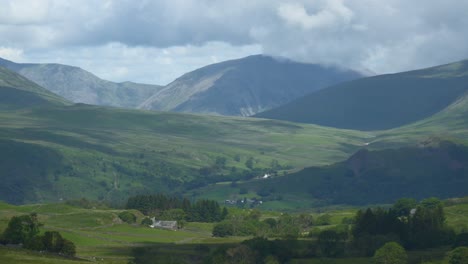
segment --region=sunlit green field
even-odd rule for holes
[[[208,223],[188,223],[183,229],[176,231],[153,229],[136,224],[132,225],[121,222],[117,214],[123,210],[105,209],[83,209],[61,204],[52,204],[13,206],[0,201],[0,233],[4,230],[10,218],[15,215],[37,212],[40,220],[44,225],[41,229],[45,231],[51,230],[58,231],[66,238],[72,241],[77,247],[77,257],[83,260],[99,260],[103,263],[127,263],[132,257],[132,249],[144,246],[157,245],[163,250],[172,254],[180,249],[181,254],[196,254],[196,245],[202,244],[215,246],[225,243],[238,243],[250,237],[238,237],[218,238],[210,236],[214,224]],[[57,256],[47,255],[25,250],[0,247],[0,263],[81,263],[80,261],[63,259]],[[357,209],[349,208],[341,209],[337,207],[319,209],[308,212],[316,219],[325,214],[330,215],[330,226],[315,227],[317,231],[328,228],[332,228],[341,224],[344,218],[353,218]],[[447,223],[458,232],[465,230],[468,222],[468,204],[461,203],[445,207]],[[445,252],[450,249],[435,249],[427,251],[417,251],[409,253],[410,259],[443,259]],[[360,258],[356,259],[324,259],[294,260],[290,263],[370,263],[370,259]],[[277,218],[281,213],[272,211],[263,211],[262,218],[272,217]],[[249,209],[237,209],[232,208],[230,213],[237,214]],[[137,224],[141,221],[143,215],[137,211],[131,211],[138,217]]]

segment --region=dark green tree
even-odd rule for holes
[[[37,214],[33,213],[29,215],[16,216],[12,217],[9,222],[7,227],[2,235],[4,242],[14,244],[26,244],[32,239],[39,234],[39,228],[41,225],[38,221]]]
[[[121,220],[129,224],[132,224],[136,222],[136,217],[133,213],[126,211],[124,211],[118,214],[118,215]]]
[[[409,216],[411,210],[416,208],[417,206],[417,202],[415,199],[411,198],[402,198],[398,200],[397,200],[393,206],[393,210],[395,210],[399,217],[400,216]]]
[[[327,230],[320,233],[318,237],[317,243],[318,255],[326,257],[336,257],[340,256],[344,254],[345,247],[345,243],[347,239],[347,233],[339,233],[333,230]]]
[[[233,225],[229,222],[219,222],[221,223],[217,223],[213,228],[212,234],[216,237],[223,237],[230,236],[234,234],[234,230]]]
[[[254,158],[252,157],[250,157],[246,160],[245,165],[246,167],[252,170],[254,166]]]
[[[48,251],[49,252],[57,253],[69,256],[74,256],[76,253],[76,248],[73,242],[70,241],[62,237],[60,233],[55,231],[46,231],[42,237],[44,246],[44,250]]]
[[[153,224],[153,221],[148,217],[146,217],[142,219],[141,224],[141,225],[148,226]]]

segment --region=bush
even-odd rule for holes
[[[408,258],[406,252],[403,247],[399,244],[395,242],[388,242],[383,246],[376,251],[373,258],[375,264],[404,264],[408,263]]]
[[[324,214],[317,217],[316,222],[315,224],[321,226],[326,225],[330,225],[331,223],[331,216],[328,214]]]
[[[132,224],[136,222],[136,216],[133,214],[127,211],[126,211],[119,213],[118,216],[121,220],[129,224]]]
[[[220,222],[213,227],[213,231],[212,232],[213,236],[218,237],[224,237],[233,235],[233,226],[231,223],[227,222]]]
[[[141,225],[148,226],[153,224],[153,222],[150,218],[146,217],[142,219],[141,224]]]
[[[450,252],[449,257],[449,264],[468,264],[468,247],[459,247]]]
[[[457,247],[468,247],[468,233],[461,233],[456,236],[454,245],[455,249]]]

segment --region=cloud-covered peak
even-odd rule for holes
[[[217,59],[229,59],[260,52],[306,62],[328,64],[380,73],[393,72],[434,65],[468,58],[468,2],[456,0],[422,0],[418,1],[392,0],[383,1],[367,0],[293,0],[289,1],[271,0],[248,1],[176,0],[143,1],[115,0],[99,1],[87,0],[0,0],[0,56],[5,55],[11,59],[59,61],[84,67],[89,66],[91,71],[105,72],[104,66],[112,61],[111,65],[120,67],[115,78],[136,78],[136,72],[132,70],[131,58],[134,53],[136,61],[147,66],[134,66],[147,75],[150,69],[154,72],[165,71],[160,64],[173,65],[183,57],[197,58],[196,67],[206,65]],[[184,66],[173,66],[174,72],[181,73],[188,68]],[[148,62],[142,62],[137,56],[145,57]],[[126,57],[126,63],[122,62],[119,56]],[[168,81],[166,77],[153,78]],[[94,60],[79,59],[88,57]],[[143,81],[138,76],[136,81]]]

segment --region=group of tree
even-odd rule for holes
[[[374,256],[375,263],[394,263],[384,261],[388,257],[393,258],[392,254],[396,256],[397,263],[405,263],[406,255],[405,250],[422,249],[451,245],[455,248],[466,248],[468,244],[468,233],[457,234],[446,225],[443,204],[438,198],[430,198],[418,202],[412,199],[400,199],[391,208],[370,208],[358,211],[353,219],[343,219],[343,224],[323,229],[313,229],[316,224],[329,223],[329,216],[324,217],[323,221],[306,214],[298,215],[292,215],[284,214],[276,218],[260,219],[260,212],[256,210],[251,210],[247,213],[232,214],[223,221],[215,225],[213,229],[213,235],[222,237],[227,236],[251,236],[281,239],[291,241],[309,230],[309,236],[314,238],[306,254],[318,257],[338,257],[353,256],[357,257]],[[458,249],[451,253],[453,260],[466,253],[462,249]]]
[[[239,244],[234,246],[222,246],[212,252],[206,263],[230,263],[234,264],[243,263],[247,264],[280,263],[287,263],[292,258],[296,256],[303,248],[298,245],[302,244],[296,240],[271,240],[261,237],[257,237],[252,239],[246,240]]]
[[[24,248],[32,250],[49,252],[67,256],[74,256],[76,253],[76,249],[74,243],[62,237],[60,233],[55,231],[46,231],[43,235],[39,235],[40,233],[39,227],[43,224],[38,222],[37,214],[33,213],[28,215],[14,216],[10,219],[7,227],[0,238],[0,242],[4,244],[18,244],[23,246]]]
[[[154,195],[138,195],[129,198],[126,205],[126,209],[135,209],[140,211],[147,216],[152,216],[162,220],[171,220],[195,222],[219,222],[226,218],[228,212],[226,208],[221,208],[219,204],[213,200],[199,200],[193,203],[186,198],[179,198],[174,196],[170,196],[162,194],[158,194]]]
[[[352,230],[353,242],[353,246],[357,249],[362,251],[366,255],[371,255],[374,251],[385,243],[391,241],[399,241],[406,249],[420,249],[450,244],[455,236],[454,231],[445,225],[445,217],[442,202],[436,198],[430,198],[422,201],[418,204],[414,199],[402,199],[396,202],[392,208],[386,209],[381,208],[362,210],[358,211],[355,219],[355,223]]]
[[[259,210],[253,209],[248,212],[232,214],[224,220],[216,224],[213,228],[212,234],[217,237],[236,236],[253,236],[270,237],[290,239],[297,238],[301,232],[311,227],[314,223],[312,216],[308,214],[295,215],[283,214],[277,218],[267,218],[260,221],[261,213]]]

